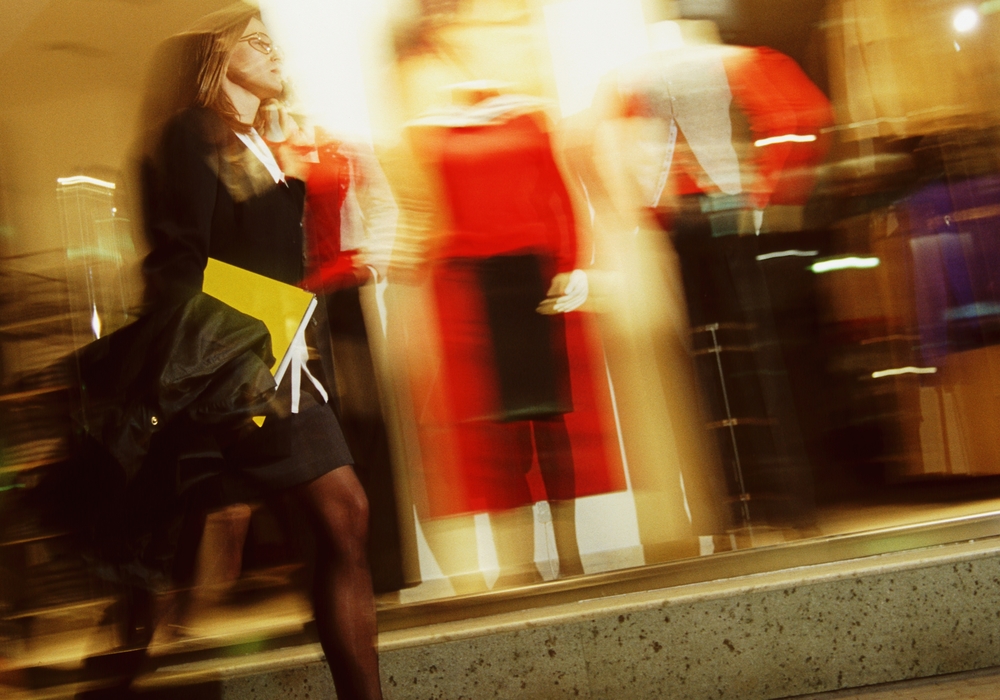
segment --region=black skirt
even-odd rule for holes
[[[225,451],[226,466],[268,490],[281,490],[311,481],[339,467],[354,464],[339,425],[329,404],[317,404],[283,418],[268,418],[264,425]]]
[[[536,254],[495,256],[478,262],[478,270],[493,353],[497,384],[499,388],[501,417],[503,421],[536,420],[572,412],[572,406],[563,315],[544,315],[537,312],[537,307],[546,297],[548,286],[545,260]]]
[[[337,468],[355,464],[333,409],[306,377],[302,377],[299,413],[291,413],[291,375],[286,373],[274,399],[274,414],[266,418],[263,425],[227,448],[224,453],[227,470],[245,477],[266,491],[281,490],[311,481]],[[333,376],[329,343],[329,328],[322,300],[307,329],[307,341],[310,353],[309,370],[324,386],[330,399],[334,401],[333,382],[328,379]]]

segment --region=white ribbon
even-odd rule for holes
[[[276,184],[285,182],[285,176],[271,151],[255,129],[251,128],[249,134],[234,132],[241,141],[261,163],[266,168]]]
[[[291,413],[298,413],[301,393],[301,378],[304,373],[326,402],[329,400],[326,390],[310,371],[307,366],[309,355],[308,347],[305,338],[305,324],[303,324],[294,337],[289,348],[291,377]]]

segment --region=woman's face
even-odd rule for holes
[[[282,80],[280,59],[267,33],[265,25],[258,18],[252,18],[231,53],[227,69],[227,76],[229,80],[262,100],[277,97],[282,93]]]

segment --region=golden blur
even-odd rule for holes
[[[394,528],[373,531],[373,548],[397,559],[372,557],[383,630],[620,592],[937,542],[990,530],[1000,498],[1000,5],[989,0],[957,20],[965,4],[948,0],[725,0],[398,0],[334,3],[260,0],[263,19],[281,52],[290,83],[287,105],[315,150],[334,149],[351,175],[340,215],[338,284],[327,305],[355,293],[356,325],[330,343],[344,432],[376,433],[386,481],[365,482],[374,511]],[[74,533],[51,524],[50,482],[69,459],[76,395],[72,351],[135,320],[143,293],[140,265],[146,249],[134,163],[155,49],[227,0],[7,0],[0,9],[0,276],[0,694],[31,698],[30,667],[61,670],[38,687],[83,687],[92,660],[135,643],[134,588],[149,592],[144,650],[162,666],[202,650],[288,647],[313,641],[300,561],[270,505],[250,500],[210,510],[192,551],[190,584],[182,587],[145,549],[126,574],[74,545]],[[830,544],[838,535],[871,533],[856,553]]]

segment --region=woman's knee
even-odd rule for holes
[[[344,466],[327,474],[311,484],[311,500],[315,503],[318,516],[322,522],[321,526],[330,543],[338,550],[352,550],[366,542],[368,533],[369,503],[363,488],[350,467]]]
[[[366,494],[360,483],[356,481],[349,489],[347,493],[343,494],[338,505],[349,525],[347,529],[352,530],[358,537],[367,538],[369,519],[369,502]]]

